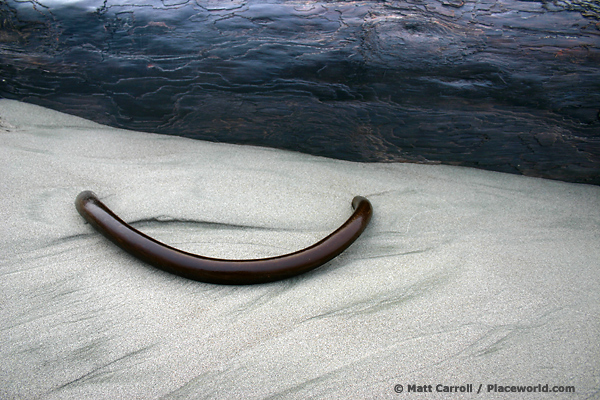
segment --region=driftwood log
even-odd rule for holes
[[[152,0],[140,2],[104,0],[55,3],[7,0],[0,3],[0,96],[49,107],[117,127],[218,141],[270,146],[355,161],[404,161],[446,163],[569,181],[600,184],[600,4],[596,1],[437,0],[369,1]]]

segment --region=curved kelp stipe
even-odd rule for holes
[[[353,213],[345,223],[328,236],[310,247],[288,254],[269,258],[241,260],[228,260],[206,257],[182,251],[162,243],[135,229],[122,220],[103,204],[92,191],[84,191],[77,196],[75,204],[79,214],[97,230],[120,247],[139,259],[165,271],[187,278],[208,283],[245,285],[270,282],[293,277],[321,266],[341,253],[357,239],[367,226],[372,216],[372,205],[365,197],[357,196],[352,200]]]

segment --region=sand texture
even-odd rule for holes
[[[600,385],[600,187],[446,166],[353,163],[264,148],[219,144],[110,128],[31,105],[0,99],[0,305],[0,399],[235,399],[281,398],[286,399],[511,398],[561,398],[556,395],[487,393],[488,384],[573,386],[576,392],[563,398],[598,398]],[[339,257],[315,271],[285,281],[255,286],[221,286],[186,280],[141,263],[98,234],[77,214],[73,202],[78,192],[88,189],[95,191],[106,205],[138,229],[180,249],[222,258],[256,258],[286,253],[308,246],[337,228],[350,214],[353,195],[368,196],[375,210],[371,224],[357,241]],[[472,385],[483,393],[461,393],[454,397],[435,392],[438,384],[450,386]],[[408,394],[410,385],[432,385],[432,394]],[[402,385],[403,394],[394,393],[395,385]]]

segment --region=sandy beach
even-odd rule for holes
[[[577,399],[597,398],[600,385],[600,187],[449,166],[387,163],[354,163],[265,148],[223,144],[111,128],[29,104],[0,99],[0,218],[4,227],[0,234],[0,399],[192,399],[208,398],[281,399],[516,398],[560,398],[561,393],[542,395],[532,390],[570,390],[562,398]],[[374,206],[373,220],[361,237],[339,257],[312,272],[284,281],[254,286],[223,286],[190,281],[156,269],[133,258],[93,230],[76,212],[73,201],[81,190],[92,190],[117,214],[138,229],[177,248],[208,256],[239,259],[273,256],[304,248],[327,235],[349,217],[354,195],[366,196]],[[525,394],[498,392],[511,387],[524,386]],[[458,392],[458,397],[443,392],[444,386]],[[432,393],[412,394],[420,388]]]

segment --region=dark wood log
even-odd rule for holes
[[[38,104],[118,127],[219,141],[270,146],[356,161],[393,161],[438,162],[600,185],[600,7],[597,1],[436,0],[380,1],[195,1],[181,0],[145,1],[133,6],[116,1],[87,0],[44,7],[40,2],[0,2],[0,96]]]

